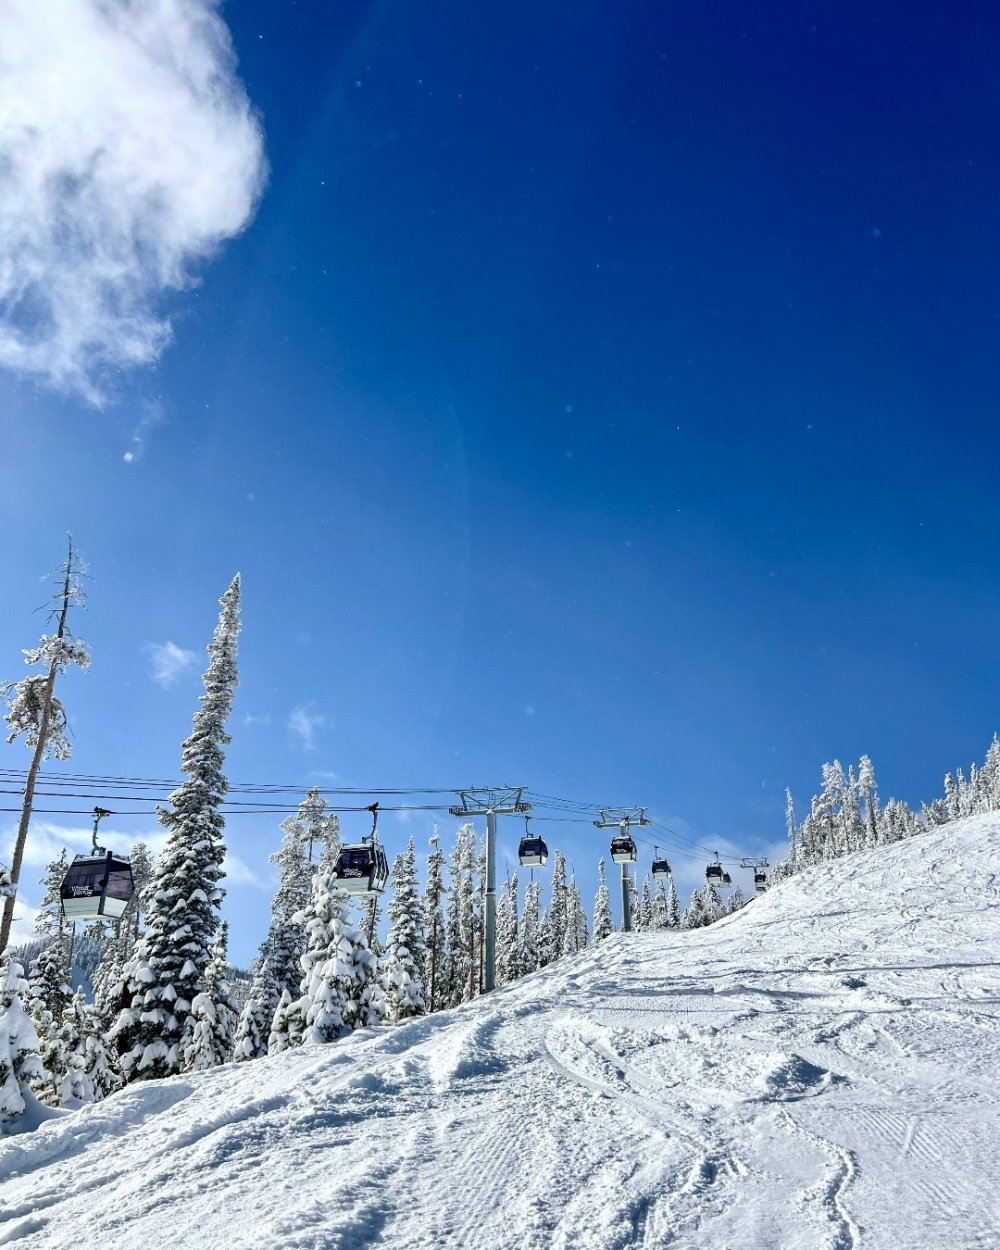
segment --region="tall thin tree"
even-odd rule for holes
[[[139,940],[126,967],[125,992],[127,1001],[113,1029],[126,1081],[175,1075],[183,1067],[186,1022],[208,966],[223,893],[218,884],[223,875],[224,817],[219,809],[229,786],[222,770],[229,738],[225,731],[238,679],[236,656],[239,631],[240,579],[238,573],[221,600],[222,611],[208,652],[210,659],[203,680],[205,689],[190,735],[183,745],[181,770],[187,778],[170,797],[171,810],[159,809],[160,820],[169,833],[151,885],[146,932]]]
[[[12,890],[5,898],[0,930],[0,953],[6,950],[10,937],[16,894],[32,812],[38,774],[42,761],[51,757],[64,761],[71,757],[72,749],[67,733],[68,724],[65,709],[54,693],[57,676],[72,663],[85,670],[91,661],[86,645],[69,630],[67,623],[70,606],[83,606],[85,601],[81,583],[84,568],[69,536],[67,559],[56,571],[61,583],[50,617],[57,621],[54,635],[42,635],[37,646],[24,651],[26,664],[43,666],[44,671],[30,676],[17,683],[3,683],[0,693],[9,707],[5,717],[10,730],[7,741],[12,742],[23,733],[32,755],[27,774],[9,877]]]

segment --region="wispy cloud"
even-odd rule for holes
[[[235,884],[248,885],[262,889],[269,888],[270,883],[257,874],[253,869],[231,851],[227,850],[223,865],[223,869],[229,881]]]
[[[159,401],[145,403],[132,432],[130,448],[123,454],[123,460],[127,463],[133,463],[141,459],[145,452],[149,434],[157,426],[163,423],[164,419],[162,406]]]
[[[245,713],[243,717],[243,724],[247,726],[265,726],[271,724],[271,718],[270,714],[266,713],[259,714]]]
[[[297,737],[305,750],[310,751],[316,749],[316,731],[327,725],[327,718],[324,714],[311,711],[313,706],[311,702],[298,705],[292,709],[288,719],[288,727],[291,733]]]
[[[7,0],[0,46],[0,364],[100,404],[103,380],[119,369],[153,363],[170,339],[171,328],[159,305],[165,293],[192,285],[192,268],[247,225],[264,182],[265,168],[261,130],[236,70],[230,35],[214,0]]]
[[[177,679],[196,665],[198,658],[197,653],[180,647],[168,640],[164,644],[147,643],[145,649],[150,659],[150,677],[165,689],[169,688]]]

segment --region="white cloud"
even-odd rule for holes
[[[288,719],[288,728],[300,741],[305,750],[316,750],[316,731],[327,724],[327,717],[320,713],[311,712],[312,702],[298,705],[292,709]]]
[[[245,713],[243,717],[243,724],[247,726],[265,726],[271,724],[271,718],[269,713],[257,714]]]
[[[165,689],[169,688],[179,677],[190,670],[196,665],[198,658],[197,653],[179,647],[169,640],[163,644],[149,643],[145,648],[151,660],[151,678]]]
[[[0,364],[99,404],[104,379],[117,369],[153,363],[171,338],[170,325],[158,306],[165,293],[192,285],[191,267],[247,226],[265,178],[263,143],[257,119],[236,72],[230,36],[213,0],[6,0],[0,46]]]
[[[231,851],[227,849],[223,865],[223,869],[229,881],[235,884],[249,885],[262,889],[269,888],[269,883],[263,879],[248,865]]]

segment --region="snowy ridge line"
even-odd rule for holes
[[[143,1085],[44,1124],[29,1136],[0,1138],[0,1239],[33,1250],[67,1250],[112,1243],[123,1250],[190,1250],[215,1240],[249,1250],[358,1249],[377,1245],[464,1250],[628,1250],[639,1246],[702,1250],[931,1250],[996,1250],[1000,1236],[993,1199],[1000,1177],[1000,1102],[994,1076],[1000,1053],[1000,901],[993,865],[1000,856],[1000,817],[993,815],[942,826],[916,838],[805,869],[712,928],[615,936],[457,1009],[261,1059]]]

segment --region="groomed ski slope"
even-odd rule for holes
[[[42,1248],[295,1247],[588,1247],[669,1246],[710,1250],[993,1249],[1000,1246],[1000,1117],[998,1113],[1000,897],[997,880],[1000,816],[976,817],[908,841],[809,870],[707,931],[611,937],[606,943],[463,1008],[401,1026],[191,1077],[135,1086],[103,1103],[45,1124],[34,1134],[0,1140],[0,1243]]]

